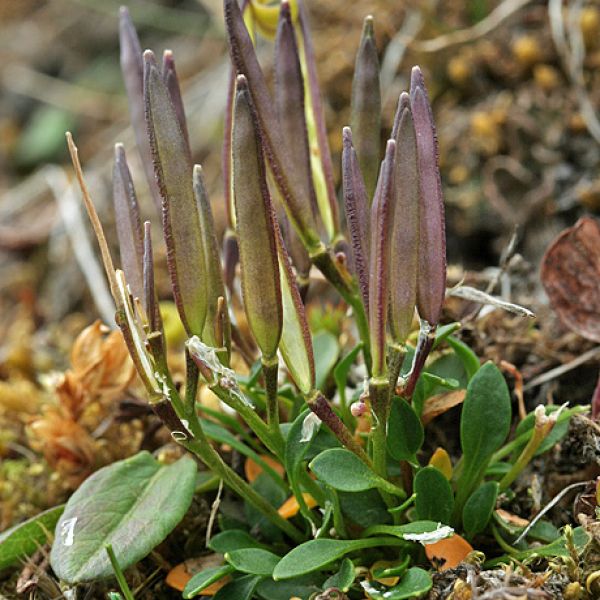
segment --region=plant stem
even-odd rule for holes
[[[198,367],[191,357],[186,346],[185,352],[186,366],[185,395],[184,403],[186,412],[188,415],[195,412],[195,402],[198,390],[199,376],[199,369]]]
[[[300,531],[288,521],[282,518],[274,507],[261,496],[226,464],[218,453],[211,445],[206,437],[198,419],[192,419],[190,423],[190,430],[193,435],[193,439],[180,442],[182,445],[195,454],[205,463],[207,467],[221,478],[226,486],[239,496],[252,504],[275,525],[296,542],[301,543],[305,537]]]
[[[373,416],[373,423],[371,433],[373,465],[376,473],[383,478],[387,480],[387,452],[386,439],[387,423],[389,414],[390,394],[389,380],[386,375],[381,378],[371,378],[369,385],[369,394]]]
[[[422,319],[419,336],[415,352],[412,368],[408,377],[408,381],[403,392],[403,396],[407,399],[412,398],[413,393],[428,356],[432,348],[435,341],[435,332],[436,328]]]
[[[389,377],[390,393],[392,396],[396,394],[396,389],[402,366],[406,352],[405,347],[397,344],[393,344],[388,346],[389,357],[388,364]]]
[[[257,436],[262,443],[282,462],[284,458],[284,444],[281,436],[273,436],[268,426],[255,411],[252,405],[239,394],[225,387],[220,383],[209,386],[210,388],[220,399],[237,412]]]
[[[309,396],[305,398],[309,407],[330,429],[344,447],[353,452],[364,462],[371,467],[371,461],[362,447],[353,436],[343,422],[333,410],[328,402],[320,391],[316,390]]]
[[[112,566],[118,583],[125,600],[134,600],[134,596],[129,587],[124,576],[124,574],[117,560],[113,550],[112,545],[108,544],[105,548]]]
[[[273,437],[281,436],[279,425],[279,411],[277,393],[278,395],[278,361],[277,357],[268,360],[263,356],[262,361],[263,372],[265,381],[267,416],[267,422],[270,432]]]

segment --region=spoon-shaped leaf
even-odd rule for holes
[[[457,504],[456,509],[461,511],[459,515],[455,514],[455,518],[460,519],[462,515],[462,508],[468,497],[481,480],[493,454],[504,442],[510,429],[511,413],[510,395],[503,375],[493,363],[489,362],[481,367],[470,381],[462,408],[460,432],[461,444],[463,452],[463,468],[457,483]]]
[[[120,566],[125,569],[142,559],[170,533],[183,517],[191,502],[194,491],[196,475],[196,463],[189,455],[168,466],[161,465],[147,452],[142,452],[132,457],[112,464],[101,469],[88,478],[70,498],[60,519],[57,524],[50,559],[53,570],[60,579],[68,583],[76,583],[109,577],[113,574],[109,558],[105,550],[106,544],[112,546]]]
[[[273,101],[257,58],[253,44],[243,19],[237,0],[224,0],[225,21],[228,35],[232,62],[237,71],[246,77],[251,90],[257,122],[262,136],[265,155],[270,165],[274,179],[279,189],[288,217],[308,249],[318,250],[322,247],[316,230],[311,199],[300,195],[300,191],[307,186],[298,181],[298,171],[287,166],[293,163],[289,158],[287,145],[283,141],[276,114],[273,110]]]
[[[463,526],[468,536],[473,536],[483,531],[486,527],[496,506],[496,501],[499,490],[499,484],[495,481],[488,481],[477,488],[464,505],[463,514]]]
[[[146,306],[143,290],[143,233],[138,203],[123,144],[115,144],[115,159],[113,171],[113,198],[122,267],[130,287],[133,296],[138,298]]]
[[[433,587],[433,581],[431,575],[424,569],[417,567],[411,567],[406,573],[398,584],[390,588],[389,587],[366,581],[360,582],[364,590],[372,600],[404,600],[418,598],[423,596]]]
[[[416,138],[417,156],[420,182],[419,233],[419,270],[417,292],[417,304],[420,317],[433,326],[438,324],[445,295],[446,273],[446,250],[443,197],[438,162],[438,145],[431,107],[421,71],[417,65],[411,72],[410,100]]]
[[[416,140],[408,93],[401,93],[392,135],[396,142],[395,175],[395,202],[393,231],[391,240],[390,279],[390,327],[393,341],[398,344],[404,343],[410,331],[415,309],[417,292],[417,279],[419,244],[419,175],[417,161]]]
[[[283,557],[274,570],[272,579],[277,580],[288,579],[316,571],[352,552],[367,548],[380,546],[403,545],[403,541],[392,538],[375,537],[366,539],[352,540],[318,539],[306,542],[296,547]]]
[[[270,551],[259,548],[244,548],[230,551],[225,554],[225,560],[238,571],[245,573],[270,577],[281,558]]]
[[[198,208],[199,221],[202,234],[202,239],[206,261],[207,316],[203,334],[201,339],[208,345],[219,348],[224,346],[229,354],[231,337],[230,330],[229,314],[227,309],[219,308],[220,297],[222,303],[226,297],[221,261],[210,203],[203,177],[201,165],[195,165],[193,171],[193,179],[194,191]]]
[[[332,448],[322,452],[311,461],[309,467],[321,481],[340,491],[351,492],[358,492],[378,488],[391,494],[403,497],[405,493],[394,485],[376,474],[359,458],[352,452],[343,448]]]
[[[380,146],[381,112],[381,97],[379,75],[379,64],[373,29],[373,16],[367,16],[364,21],[362,35],[356,58],[352,90],[352,118],[351,122],[358,159],[364,179],[368,197],[372,198],[376,185],[378,170]]]
[[[174,296],[181,319],[188,334],[201,336],[203,330],[207,311],[206,284],[206,264],[197,209],[192,186],[192,168],[186,143],[174,108],[151,51],[145,51],[144,56],[145,63],[144,90],[147,122],[156,175],[162,197],[163,227],[167,249],[167,261]]]
[[[419,519],[436,521],[447,524],[449,523],[452,515],[454,504],[454,496],[450,484],[446,478],[439,470],[432,466],[428,466],[420,470],[415,477],[414,482],[414,489],[417,495],[415,502],[416,509]]]
[[[354,147],[352,141],[352,133],[350,127],[344,127],[343,133],[342,172],[343,196],[351,243],[353,265],[357,276],[366,313],[369,309],[369,277],[368,273],[369,257],[369,203],[363,179]]]
[[[256,121],[256,116],[244,76],[238,76],[234,112],[233,139],[233,168],[236,223],[240,256],[242,290],[246,314],[250,328],[264,357],[270,359],[275,356],[281,336],[283,317],[278,260],[275,237],[274,213],[266,182],[261,140]]]
[[[161,202],[159,191],[155,177],[152,159],[152,154],[147,133],[143,92],[144,67],[139,39],[127,8],[121,6],[119,24],[120,58],[121,69],[128,99],[130,116],[138,150],[152,196],[158,209],[160,210]]]
[[[369,327],[371,336],[372,372],[374,377],[382,377],[386,372],[386,331],[389,308],[390,278],[390,246],[394,216],[394,161],[396,145],[394,140],[388,140],[385,158],[382,164],[374,200],[371,209],[371,215],[369,283]]]

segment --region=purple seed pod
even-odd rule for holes
[[[354,76],[352,86],[352,99],[351,103],[352,113],[351,123],[354,136],[354,141],[359,163],[364,179],[368,197],[372,199],[376,184],[380,154],[381,116],[381,98],[379,74],[379,64],[373,29],[373,16],[367,16],[364,21],[362,36],[356,58]]]
[[[130,117],[139,153],[151,194],[159,211],[161,207],[161,198],[155,178],[152,160],[152,154],[149,144],[146,127],[143,93],[144,66],[139,39],[127,8],[123,6],[120,8],[119,25],[120,57],[121,69],[128,99]]]
[[[280,193],[288,217],[301,238],[307,249],[316,251],[321,249],[321,243],[317,232],[311,199],[302,195],[302,191],[307,186],[300,181],[300,175],[297,169],[289,167],[295,163],[290,155],[289,144],[284,143],[276,114],[273,108],[273,100],[267,86],[265,78],[258,61],[255,50],[242,16],[237,0],[224,0],[224,10],[226,27],[228,35],[232,62],[238,73],[245,76],[251,94],[259,131],[262,139],[263,150]]]
[[[387,371],[386,362],[386,331],[389,308],[390,286],[390,249],[394,216],[395,185],[394,180],[396,142],[388,139],[385,157],[382,163],[374,199],[371,209],[370,255],[369,276],[369,325],[371,340],[372,364],[372,374],[374,378],[384,377]]]
[[[410,102],[416,137],[417,159],[420,185],[418,277],[417,286],[417,306],[420,317],[435,327],[439,321],[445,296],[446,276],[446,249],[443,199],[438,160],[438,145],[431,107],[420,68],[416,65],[411,72]]]
[[[275,217],[266,181],[262,142],[257,122],[257,118],[245,77],[239,74],[236,84],[232,146],[235,209],[236,213],[236,226],[240,259],[242,292],[248,323],[264,359],[271,360],[275,357],[281,336],[283,316],[278,259],[275,238]]]
[[[352,133],[350,127],[344,127],[343,133],[342,172],[343,196],[351,243],[353,268],[357,276],[365,310],[368,314],[369,306],[369,275],[368,271],[369,259],[369,204],[364,183],[352,141]]]
[[[133,296],[139,298],[145,308],[146,308],[143,290],[142,260],[143,256],[143,232],[137,198],[123,145],[119,143],[115,145],[115,155],[113,171],[113,199],[122,268],[124,272]]]
[[[311,115],[314,126],[314,140],[312,146],[318,153],[323,184],[322,186],[316,186],[317,200],[322,220],[331,240],[335,239],[340,232],[339,213],[333,173],[333,169],[322,100],[317,74],[316,58],[311,38],[307,12],[303,0],[296,0],[298,8],[298,31],[300,38],[299,49],[305,69],[305,85],[308,89],[309,102],[305,107],[306,113]],[[313,176],[319,176],[315,172]]]
[[[163,54],[162,74],[163,80],[168,91],[174,108],[176,113],[178,122],[185,140],[191,161],[191,152],[188,129],[178,76],[176,71],[173,51],[166,49]]]
[[[206,274],[206,264],[196,203],[192,183],[192,168],[186,144],[168,91],[163,81],[152,52],[146,51],[144,55],[145,66],[144,81],[144,96],[146,108],[146,117],[156,176],[162,199],[163,228],[167,250],[167,263],[176,304],[183,324],[188,335],[202,335],[207,311],[207,302],[205,282]]]
[[[303,197],[309,199],[314,215],[317,210],[315,193],[313,185],[305,115],[304,86],[294,29],[291,18],[290,8],[288,1],[282,1],[276,36],[274,64],[275,76],[274,94],[275,108],[283,142],[288,149],[290,163],[288,169],[293,169],[297,171],[297,182],[303,186],[298,192]]]
[[[410,332],[416,304],[418,259],[419,253],[419,175],[417,161],[416,138],[410,106],[409,94],[403,92],[400,97],[394,123],[392,134],[396,142],[395,175],[395,195],[394,224],[391,242],[390,277],[390,327],[393,341],[397,344],[403,344]]]

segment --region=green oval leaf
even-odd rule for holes
[[[394,459],[400,461],[405,460],[416,464],[416,459],[415,455],[423,443],[424,439],[424,433],[421,421],[407,401],[398,397],[393,397],[388,424],[387,448],[390,454]]]
[[[230,565],[223,565],[216,567],[210,568],[195,574],[186,584],[182,593],[184,599],[192,598],[197,595],[203,590],[212,584],[234,571],[234,568]]]
[[[257,596],[263,600],[289,600],[293,597],[297,597],[303,600],[307,600],[320,592],[323,579],[323,575],[316,573],[313,573],[303,576],[282,581],[275,581],[269,578],[263,579],[259,584],[256,590]]]
[[[415,502],[416,509],[419,519],[435,521],[447,524],[450,522],[454,505],[454,496],[450,485],[447,479],[439,470],[432,466],[428,466],[420,470],[417,474],[414,480],[414,488],[417,495]]]
[[[124,570],[142,559],[169,534],[185,515],[193,497],[196,475],[196,462],[189,456],[185,456],[172,465],[162,466],[147,452],[141,452],[135,456],[112,464],[99,470],[85,481],[69,500],[62,516],[56,525],[55,538],[50,557],[51,566],[59,578],[68,583],[77,583],[112,576],[113,571],[105,547],[111,544],[119,563]]]
[[[309,467],[321,481],[340,491],[351,492],[359,492],[374,488],[378,488],[399,496],[404,496],[404,492],[376,474],[360,459],[353,453],[343,448],[332,448],[321,453],[311,461]]]
[[[391,588],[386,587],[366,581],[360,583],[372,600],[400,600],[417,598],[423,595],[431,589],[433,584],[430,574],[426,571],[418,567],[413,567],[408,570],[399,584]]]
[[[501,446],[509,432],[511,417],[511,403],[508,388],[501,372],[493,363],[489,362],[481,367],[469,382],[461,416],[460,434],[464,465],[462,474],[457,485],[459,506],[463,506],[472,491],[481,479],[493,453]]]
[[[498,482],[493,481],[489,481],[478,487],[469,498],[465,504],[463,511],[463,527],[468,536],[472,536],[484,530],[490,519],[494,510],[499,489]]]
[[[18,524],[0,534],[0,569],[7,567],[36,552],[40,546],[46,542],[49,533],[53,531],[58,520],[64,509],[64,504],[47,510],[24,522]]]
[[[274,580],[288,579],[321,569],[351,552],[371,547],[390,545],[400,545],[404,542],[390,538],[375,537],[366,539],[352,540],[318,539],[306,542],[296,547],[283,557],[275,568],[273,575]]]
[[[225,560],[238,571],[250,574],[264,576],[271,576],[274,569],[282,558],[269,551],[258,548],[242,548],[244,549],[234,550],[225,554]]]
[[[238,529],[231,529],[219,533],[212,537],[208,544],[208,548],[218,553],[224,554],[237,549],[250,548],[267,548],[261,544],[252,536],[245,531]]]

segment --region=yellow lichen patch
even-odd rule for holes
[[[295,516],[299,511],[300,507],[298,501],[295,496],[291,496],[279,507],[278,512],[281,517],[285,519],[289,519]],[[305,502],[309,509],[314,508],[317,504],[316,500],[309,493],[305,492],[302,494]]]

